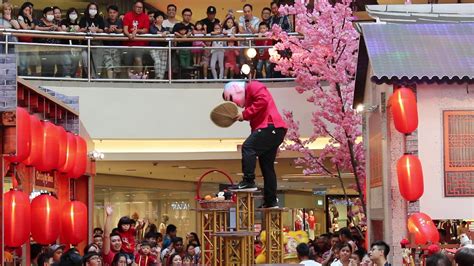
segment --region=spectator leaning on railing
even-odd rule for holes
[[[206,13],[207,15],[207,17],[201,20],[200,20],[203,24],[208,34],[210,34],[213,30],[214,32],[214,26],[217,22],[218,23],[220,24],[220,20],[216,18],[216,8],[213,6],[209,6]]]
[[[61,57],[62,56],[58,56],[58,52],[55,50],[53,50],[46,46],[42,46],[39,53],[41,60],[41,75],[48,77],[56,77],[55,68],[56,66],[59,71],[62,66]],[[61,29],[58,25],[54,23],[54,13],[52,7],[46,7],[43,11],[43,17],[38,21],[38,25],[36,26],[36,30],[43,31],[60,31]],[[60,44],[60,39],[49,37],[36,39],[41,43],[56,44]]]
[[[173,28],[175,24],[181,22],[177,20],[175,16],[176,16],[177,9],[176,5],[172,4],[169,4],[167,7],[167,19],[163,21],[163,26],[166,28],[171,29],[169,30],[173,29]]]
[[[191,36],[194,26],[191,22],[192,16],[192,12],[190,8],[185,8],[182,12],[183,22],[177,23],[173,28],[173,32],[177,38],[186,38]],[[182,49],[178,50],[178,54],[180,66],[181,69],[185,68],[189,68],[191,64],[191,51],[188,49]],[[177,42],[177,47],[192,47],[192,42]]]
[[[39,60],[38,53],[34,47],[30,46],[19,45],[16,50],[19,55],[19,65],[18,74],[21,76],[31,75],[33,76],[37,75],[36,70],[36,65],[38,65],[40,61]],[[26,2],[21,5],[17,18],[19,25],[22,30],[34,30],[37,22],[33,17],[33,4],[30,2]],[[18,38],[20,42],[30,43],[34,42],[32,37],[25,36]],[[30,73],[28,73],[28,69],[30,69]]]
[[[151,56],[154,61],[155,79],[164,79],[164,75],[167,69],[168,57],[168,50],[151,50],[150,53]],[[160,13],[155,13],[155,19],[154,23],[150,27],[150,34],[154,34],[158,36],[165,36],[169,33],[169,29],[164,27],[163,24],[164,16]],[[167,42],[153,41],[155,42],[150,42],[150,46],[163,47],[167,47]]]
[[[104,21],[101,15],[98,14],[98,5],[92,2],[87,5],[84,15],[80,20],[80,31],[90,33],[102,33],[104,29]],[[92,49],[90,57],[91,65],[91,73],[92,77],[97,77],[98,70],[98,66],[102,63],[103,54],[102,49]],[[82,54],[83,62],[82,61],[83,69],[83,77],[86,77],[88,66],[88,58],[87,51],[83,50]],[[103,43],[100,41],[92,41],[91,44],[94,45],[100,45]]]
[[[266,7],[265,6],[262,10],[261,15],[261,22],[265,22],[268,26],[269,24],[272,13],[270,8]]]
[[[133,10],[126,13],[123,20],[123,28],[125,36],[128,37],[129,41],[125,42],[124,45],[129,46],[147,46],[149,42],[145,41],[134,41],[138,34],[147,34],[149,30],[150,24],[148,16],[143,12],[144,8],[144,4],[142,0],[138,0],[134,2]],[[129,68],[128,73],[130,77],[135,75],[144,76],[143,67],[142,57],[144,53],[144,49],[128,49],[127,54],[125,62]],[[133,64],[134,68],[131,67]]]
[[[121,51],[116,48],[108,48],[104,50],[104,64],[108,78],[117,78],[120,71],[121,55]],[[123,23],[119,16],[119,8],[115,5],[109,5],[107,8],[107,17],[105,20],[105,25],[104,32],[108,33],[123,34]],[[103,42],[105,46],[121,46],[122,42],[120,41],[108,40]]]

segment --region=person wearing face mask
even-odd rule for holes
[[[39,54],[41,59],[41,76],[46,77],[55,77],[55,68],[57,64],[59,70],[61,58],[62,57],[58,56],[58,51],[57,51],[48,46],[42,48]],[[46,7],[43,11],[43,17],[39,21],[35,29],[41,31],[58,31],[61,29],[54,22],[54,12],[52,7]],[[62,42],[58,39],[50,38],[41,38],[36,41],[42,43],[55,44],[59,44]]]
[[[69,52],[65,54],[63,61],[64,70],[63,71],[65,77],[74,77],[75,79],[81,57],[81,48],[71,48]],[[69,32],[78,32],[80,29],[79,22],[79,18],[77,9],[73,8],[69,8],[66,13],[66,17],[61,21],[61,25],[62,31]],[[73,45],[78,45],[81,43],[77,40],[66,40],[66,44]]]
[[[230,82],[225,85],[223,95],[224,100],[233,102],[245,110],[240,113],[233,119],[240,121],[250,121],[251,133],[242,146],[242,160],[243,180],[233,189],[244,191],[256,191],[257,187],[255,183],[255,172],[257,156],[259,161],[264,180],[264,202],[261,208],[278,208],[276,193],[277,191],[277,181],[274,166],[275,159],[280,145],[283,141],[288,127],[282,118],[278,110],[270,92],[264,84],[257,81],[253,81],[246,84],[245,82]]]
[[[102,16],[98,14],[98,5],[92,2],[87,5],[84,14],[79,23],[80,28],[80,32],[95,33],[104,33],[105,24],[104,20]],[[97,64],[102,63],[103,53],[103,49],[92,49],[91,52],[91,78],[96,78],[100,72]],[[82,52],[83,66],[83,77],[87,77],[88,67],[87,53],[85,50]],[[91,45],[102,45],[102,41],[95,40],[91,41]]]

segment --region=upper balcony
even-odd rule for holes
[[[18,75],[24,79],[47,80],[60,80],[94,82],[138,82],[142,83],[153,82],[170,83],[225,82],[231,80],[238,80],[255,79],[263,81],[292,81],[292,77],[285,77],[275,70],[270,58],[276,54],[272,51],[273,41],[269,38],[256,35],[237,34],[229,36],[204,34],[187,38],[179,38],[171,34],[164,36],[145,34],[137,36],[135,40],[145,42],[147,46],[123,46],[124,42],[128,40],[123,34],[51,32],[47,31],[0,29],[0,45],[1,53],[13,53],[17,54]]]

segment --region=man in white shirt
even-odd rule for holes
[[[245,4],[243,7],[244,16],[239,17],[239,33],[252,34],[254,34],[258,32],[258,31],[260,20],[258,17],[253,16],[252,12],[253,10],[253,6],[249,4]]]
[[[167,7],[167,17],[169,17],[165,20],[164,20],[162,25],[163,27],[168,29],[168,31],[171,31],[173,29],[174,25],[178,23],[179,22],[176,18],[175,16],[176,16],[177,9],[176,5],[172,4],[169,4]]]
[[[309,253],[310,253],[308,245],[305,243],[301,243],[296,247],[298,259],[300,260],[300,264],[310,266],[321,266],[321,264],[313,260],[310,260],[309,257]]]

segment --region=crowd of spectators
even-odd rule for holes
[[[106,207],[106,218],[104,228],[95,228],[93,231],[93,241],[86,246],[81,253],[75,248],[66,249],[66,246],[58,244],[51,245],[47,251],[42,250],[40,245],[33,244],[31,248],[31,255],[32,265],[73,266],[127,266],[131,265],[138,266],[166,266],[189,265],[189,266],[200,265],[201,257],[201,250],[199,238],[196,233],[192,232],[186,234],[186,238],[178,237],[178,230],[176,226],[172,224],[165,225],[160,223],[160,228],[153,224],[148,223],[146,220],[136,220],[127,216],[121,217],[117,223],[117,227],[113,228],[111,218],[114,210],[110,207]],[[162,226],[165,230],[160,230]]]
[[[89,59],[86,49],[76,48],[43,46],[37,47],[18,45],[14,48],[19,55],[19,75],[54,77],[87,77],[89,61],[92,77],[118,78],[125,77],[137,79],[152,78],[149,72],[154,72],[153,79],[165,79],[171,61],[172,77],[185,78],[188,73],[197,73],[204,79],[209,78],[220,79],[237,77],[240,73],[240,65],[251,62],[256,67],[252,75],[256,78],[270,78],[278,76],[269,60],[268,48],[258,48],[258,46],[271,46],[274,41],[260,39],[253,44],[257,49],[256,58],[249,60],[242,49],[232,49],[227,47],[248,45],[225,37],[232,37],[238,34],[255,34],[263,38],[274,25],[278,25],[285,31],[291,31],[290,18],[279,13],[279,3],[273,2],[261,11],[261,17],[255,16],[252,4],[243,5],[243,16],[235,18],[233,10],[229,10],[222,22],[216,16],[217,11],[215,6],[208,6],[206,17],[193,24],[193,11],[189,8],[181,9],[182,21],[175,18],[179,8],[173,4],[167,6],[166,14],[159,12],[146,12],[143,0],[136,0],[133,5],[132,10],[125,13],[113,4],[106,7],[106,13],[102,15],[98,4],[92,2],[88,4],[82,15],[76,8],[69,8],[65,13],[58,7],[44,7],[41,17],[34,17],[34,5],[31,1],[23,3],[16,14],[13,14],[13,6],[8,2],[3,4],[0,27],[12,29],[31,30],[50,32],[83,32],[92,34],[103,33],[126,37],[126,40],[109,38],[103,41],[93,39],[91,45],[102,46],[102,48],[92,48]],[[12,41],[70,45],[85,44],[85,41],[49,37],[39,38],[26,37],[11,38]],[[174,41],[171,46],[179,47],[172,51],[170,59],[167,47],[168,43],[164,38],[148,40],[139,37],[144,34],[161,37],[173,36],[177,39],[195,37],[218,37],[222,40],[208,41],[193,40]],[[158,49],[121,48],[120,47],[138,47],[149,46],[162,48]],[[212,76],[207,73],[210,68]]]

